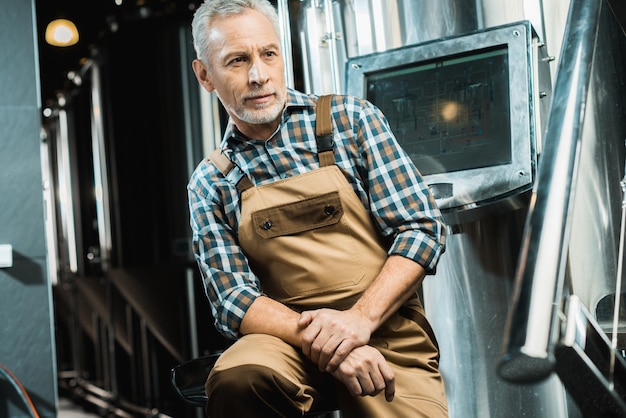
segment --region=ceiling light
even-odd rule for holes
[[[77,28],[74,23],[66,19],[56,19],[49,23],[46,29],[45,35],[45,39],[48,44],[55,46],[64,47],[71,46],[77,43],[79,39],[79,34]]]

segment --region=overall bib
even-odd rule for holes
[[[261,290],[265,295],[286,305],[299,312],[323,307],[341,310],[349,309],[376,277],[387,259],[387,246],[360,200],[333,160],[331,121],[325,117],[330,111],[318,111],[317,121],[318,147],[321,168],[294,177],[255,187],[246,178],[241,197],[241,219],[238,231],[240,244],[261,284]],[[447,413],[444,388],[438,369],[438,351],[432,331],[424,316],[419,300],[416,294],[372,335],[370,344],[380,350],[396,374],[396,395],[392,403],[387,403],[382,393],[375,397],[351,397],[340,382],[317,369],[300,351],[276,338],[265,335],[246,335],[222,354],[207,382],[207,393],[217,399],[218,394],[211,389],[218,373],[230,370],[232,377],[241,376],[245,366],[258,371],[267,369],[278,375],[280,390],[290,399],[291,405],[285,409],[306,412],[311,408],[316,409],[318,400],[332,398],[337,394],[343,417],[446,417]],[[219,169],[226,170],[231,163],[221,154],[210,157]],[[329,106],[330,97],[321,97],[318,106]],[[269,399],[278,406],[283,400]]]

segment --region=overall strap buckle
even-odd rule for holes
[[[316,139],[318,150],[318,156],[321,167],[335,165],[333,132],[331,107],[332,103],[333,95],[325,95],[319,97],[316,107]]]

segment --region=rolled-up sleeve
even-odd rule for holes
[[[234,339],[240,337],[239,329],[242,320],[250,305],[260,294],[258,279],[249,268],[247,259],[238,244],[236,230],[237,226],[238,200],[237,191],[216,173],[215,169],[208,161],[204,161],[195,170],[187,186],[194,254],[200,270],[217,330],[227,337]]]
[[[423,266],[429,274],[434,273],[441,254],[444,253],[447,228],[428,186],[410,158],[397,142],[391,131],[387,121],[381,111],[365,101],[358,116],[357,139],[362,149],[362,167],[360,171],[367,175],[367,190],[370,209],[383,234],[392,241],[387,253],[401,255],[417,262]]]

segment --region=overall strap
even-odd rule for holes
[[[335,165],[335,159],[333,149],[334,145],[333,136],[332,118],[331,107],[333,95],[326,95],[319,97],[316,107],[316,138],[318,150],[318,156],[321,168],[322,167]]]
[[[211,154],[209,158],[210,160],[228,181],[236,185],[237,189],[242,192],[254,186],[251,181],[240,169],[235,169],[235,165],[226,155],[222,154],[221,149],[216,149]]]

